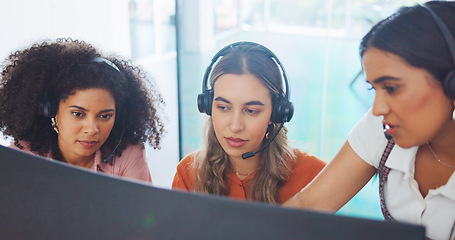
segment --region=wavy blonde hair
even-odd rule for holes
[[[288,145],[287,136],[287,129],[283,127],[274,140],[259,155],[260,163],[260,167],[249,184],[249,190],[247,194],[247,199],[269,203],[278,203],[279,189],[286,181],[296,160],[292,148]],[[284,94],[280,70],[274,60],[265,52],[259,47],[248,45],[241,45],[232,48],[230,52],[221,58],[214,68],[211,75],[210,82],[212,89],[216,80],[221,76],[225,74],[243,74],[250,73],[257,77],[269,91],[272,99],[273,104],[278,96]],[[205,148],[196,155],[194,165],[196,172],[194,191],[204,193],[221,195],[225,196],[229,194],[225,181],[226,175],[231,166],[230,165],[229,157],[220,144],[216,136],[213,124],[211,117],[206,124],[205,139]],[[277,124],[271,124],[268,129],[269,135],[273,135],[278,129]],[[269,141],[264,137],[262,144]]]

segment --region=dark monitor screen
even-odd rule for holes
[[[0,239],[120,239],[125,240],[148,239],[298,239],[424,239],[425,228],[420,226],[350,217],[312,211],[291,209],[259,203],[239,201],[217,196],[210,196],[156,188],[144,182],[129,180],[94,172],[56,161],[52,161],[17,150],[0,146]]]

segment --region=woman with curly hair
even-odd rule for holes
[[[271,51],[260,44],[249,42],[239,42],[229,45],[216,54],[206,72],[204,79],[204,93],[200,94],[198,98],[199,110],[209,115],[205,149],[189,154],[179,163],[173,183],[173,188],[204,193],[221,195],[243,200],[249,200],[270,203],[282,203],[294,195],[317,175],[326,164],[318,158],[297,149],[292,149],[288,144],[286,135],[287,131],[283,123],[289,121],[292,116],[293,110],[292,104],[289,100],[288,90],[284,93],[279,61]],[[205,90],[209,76],[211,89]],[[211,74],[210,69],[217,62]]]
[[[59,39],[54,42],[44,42],[14,53],[9,56],[2,68],[0,91],[0,128],[5,136],[11,136],[14,140],[12,147],[74,165],[102,172],[152,182],[145,155],[144,144],[147,140],[152,147],[158,148],[164,131],[162,123],[157,114],[157,106],[162,103],[161,96],[148,81],[144,73],[129,62],[113,57],[104,57],[92,46],[82,41],[67,39]]]

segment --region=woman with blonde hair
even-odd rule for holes
[[[316,157],[289,146],[286,135],[287,129],[282,125],[291,119],[293,112],[293,107],[289,99],[289,93],[286,76],[281,64],[276,56],[268,49],[260,44],[249,42],[238,42],[227,46],[215,55],[205,74],[203,84],[204,92],[198,96],[198,105],[200,111],[211,116],[207,122],[206,145],[204,149],[190,154],[183,159],[178,166],[173,183],[173,188],[203,193],[220,195],[243,200],[249,200],[270,203],[282,203],[294,195],[317,175],[325,165],[323,161]],[[286,84],[286,93],[283,89],[280,67]],[[209,79],[211,89],[205,89]]]

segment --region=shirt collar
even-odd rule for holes
[[[446,185],[442,186],[441,185],[442,194],[446,196],[452,200],[453,201],[455,201],[455,172],[453,172]]]
[[[393,148],[385,165],[391,169],[400,171],[404,173],[406,177],[413,178],[414,180],[415,164],[415,157],[419,146],[417,146],[407,149],[402,148],[397,145],[396,144]],[[437,191],[441,194],[455,201],[455,191],[452,189],[455,189],[455,172],[453,172],[447,183],[439,188],[431,191]]]
[[[385,164],[388,167],[392,169],[400,171],[404,173],[408,176],[413,176],[414,174],[414,168],[415,158],[418,148],[418,146],[406,149],[402,148],[396,144],[395,144]]]

